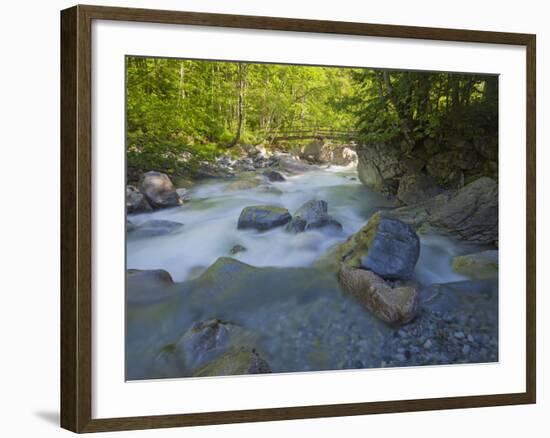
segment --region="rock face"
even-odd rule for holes
[[[128,214],[148,212],[152,211],[152,208],[145,197],[136,187],[130,185],[126,187],[126,210]]]
[[[299,232],[326,227],[333,227],[340,230],[342,229],[341,224],[328,215],[328,206],[325,200],[309,200],[298,209],[294,214],[291,220],[286,227],[287,231],[294,232]]]
[[[276,171],[272,170],[267,170],[263,172],[263,174],[269,181],[274,182],[281,182],[286,181],[286,180],[282,174]]]
[[[453,270],[458,273],[477,280],[496,278],[498,277],[498,250],[488,250],[482,252],[455,257],[452,264]]]
[[[412,146],[403,141],[396,139],[385,142],[364,144],[357,146],[356,150],[358,155],[358,173],[361,181],[370,188],[378,192],[389,195],[396,195],[402,184],[400,200],[408,191],[404,189],[412,183],[410,174],[419,174],[430,177],[418,181],[422,192],[426,191],[431,183],[433,189],[439,188],[457,190],[464,186],[465,181],[471,181],[484,176],[496,178],[498,173],[498,139],[484,138],[472,142],[447,138],[443,144],[437,144],[431,139],[427,139]],[[407,204],[419,202],[423,199],[401,200]],[[426,196],[433,196],[433,193],[427,193]]]
[[[367,253],[361,257],[361,265],[362,267],[373,271],[384,278],[391,279],[405,280],[410,279],[413,275],[420,251],[420,243],[418,237],[413,229],[408,225],[398,220],[393,219],[381,218]]]
[[[398,199],[405,204],[410,205],[422,202],[439,194],[444,190],[437,186],[435,180],[426,174],[418,172],[409,172],[400,178],[397,194]]]
[[[236,375],[257,374],[271,373],[271,369],[267,361],[260,356],[255,350],[251,349],[242,348],[237,350],[231,351],[220,357],[197,371],[193,376],[195,377],[218,376]]]
[[[399,184],[399,179],[406,171],[401,155],[397,149],[386,144],[378,144],[364,145],[357,149],[358,159],[358,164],[357,169],[359,178],[364,185],[380,193],[392,195],[396,195]]]
[[[169,177],[164,173],[153,171],[151,171],[144,174],[141,179],[140,186],[140,190],[145,196],[150,205],[155,208],[161,208],[174,207],[181,204],[181,200]]]
[[[176,232],[182,228],[185,225],[179,222],[165,220],[156,219],[147,221],[140,225],[135,225],[131,231],[127,229],[128,233],[129,231],[133,237],[152,237],[165,235],[170,234]]]
[[[498,238],[498,186],[495,181],[487,177],[482,177],[451,194],[441,194],[419,204],[384,212],[382,216],[396,218],[409,224],[419,232],[424,233],[430,232],[446,234],[462,240],[481,243],[494,243]]]
[[[410,322],[416,315],[418,303],[418,293],[416,287],[410,284],[392,286],[370,270],[349,268],[343,265],[338,274],[338,279],[341,286],[345,291],[354,297],[380,319],[391,324],[404,324]]]
[[[242,347],[246,347],[254,341],[253,336],[237,325],[217,319],[210,319],[193,324],[191,328],[184,333],[175,346],[175,353],[180,367],[186,369],[188,373],[192,373],[201,367],[221,356],[229,350]]]
[[[237,229],[255,229],[259,231],[264,231],[287,224],[291,220],[291,216],[287,209],[280,207],[266,205],[264,206],[250,206],[243,209],[238,220]]]
[[[473,170],[476,165],[478,160],[477,155],[473,149],[466,149],[462,148],[439,153],[433,156],[429,159],[426,166],[428,173],[441,182],[448,183],[455,186],[460,180],[462,172]]]

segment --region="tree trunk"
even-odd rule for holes
[[[242,63],[238,63],[238,94],[237,117],[237,131],[233,140],[229,145],[229,147],[235,146],[239,142],[242,133],[244,129],[245,111],[245,106],[246,76],[246,67]]]

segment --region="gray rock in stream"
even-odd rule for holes
[[[155,208],[161,208],[174,207],[181,204],[181,200],[169,177],[164,173],[153,171],[149,171],[142,176],[140,183],[140,190],[145,196],[150,205]]]
[[[407,224],[398,220],[393,219],[381,218],[370,247],[366,255],[361,258],[361,266],[375,272],[384,278],[389,279],[405,280],[410,279],[413,275],[415,267],[419,257],[420,249],[420,242],[418,237],[414,230]]]
[[[262,206],[250,206],[243,209],[239,217],[237,228],[240,229],[255,229],[259,231],[264,231],[287,224],[292,219],[290,214],[287,209],[280,207],[266,205]]]
[[[342,225],[337,221],[328,215],[328,206],[326,201],[322,200],[309,200],[298,209],[294,214],[291,220],[286,227],[287,231],[296,233],[325,227],[331,227],[340,230],[342,229]]]
[[[130,230],[127,228],[128,233],[133,237],[150,237],[161,236],[174,233],[180,230],[184,225],[183,223],[167,220],[154,219],[145,222],[140,225],[134,225],[132,229]]]

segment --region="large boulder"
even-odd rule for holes
[[[342,267],[338,273],[338,280],[343,290],[351,295],[355,298],[376,316],[380,319],[391,324],[404,324],[410,322],[416,315],[418,304],[418,291],[414,284],[402,284],[393,285],[371,271],[363,269],[350,268],[342,264]]]
[[[147,270],[135,269],[126,269],[126,303],[130,305],[137,304],[143,305],[153,303],[163,299],[172,293],[174,284],[172,277],[167,271],[160,269]]]
[[[151,206],[148,202],[144,195],[134,186],[128,185],[126,188],[126,210],[128,214],[137,213],[150,212],[153,210]]]
[[[349,268],[358,268],[371,270],[385,279],[409,280],[413,275],[420,251],[420,243],[418,237],[412,227],[398,220],[381,217],[381,213],[377,213],[369,219],[367,224],[345,242],[336,246],[318,262],[318,266],[325,266],[338,269],[342,264]]]
[[[185,369],[187,373],[192,373],[199,368],[216,359],[231,349],[253,345],[254,337],[251,333],[247,331],[235,324],[217,319],[211,319],[195,323],[185,332],[175,345],[175,353],[180,367]]]
[[[454,271],[462,275],[478,280],[498,277],[498,267],[499,263],[497,250],[489,250],[466,255],[458,256],[453,259],[452,266]]]
[[[443,189],[439,188],[434,179],[428,175],[420,172],[408,172],[400,178],[397,194],[397,198],[406,205],[416,204],[424,201],[442,193]]]
[[[240,348],[235,350],[230,351],[217,359],[211,362],[193,374],[194,377],[221,376],[235,375],[258,374],[271,373],[271,369],[267,361],[261,357],[255,349]]]
[[[361,258],[361,267],[374,271],[383,278],[390,279],[407,280],[413,276],[415,267],[420,253],[420,241],[414,230],[407,224],[398,220],[393,219],[381,218],[379,222],[368,251]]]
[[[453,193],[443,193],[416,205],[403,207],[393,210],[383,212],[383,216],[398,219],[409,224],[420,233],[438,233],[447,235],[467,241],[492,244],[498,240],[498,184],[489,177],[481,177]]]
[[[134,225],[131,231],[127,229],[132,237],[152,237],[161,236],[174,233],[180,230],[184,225],[183,223],[167,220],[153,219],[143,223],[139,225]]]
[[[237,229],[255,229],[259,231],[264,231],[287,224],[291,220],[291,216],[287,209],[281,207],[266,205],[261,206],[250,206],[243,209],[238,220]]]
[[[176,190],[169,177],[164,173],[153,171],[151,171],[144,174],[141,179],[140,186],[140,190],[145,196],[152,207],[157,208],[175,207],[181,204],[181,200]]]
[[[320,200],[309,200],[298,209],[294,214],[291,221],[287,225],[286,229],[291,232],[299,232],[326,227],[332,227],[341,230],[342,228],[341,224],[328,215],[328,206],[326,201]]]
[[[333,157],[332,145],[325,141],[316,139],[311,142],[304,147],[301,151],[300,156],[306,160],[315,163],[328,163],[332,161]]]

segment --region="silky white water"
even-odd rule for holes
[[[176,281],[184,281],[195,277],[222,256],[229,256],[231,248],[236,245],[244,246],[247,250],[231,256],[246,263],[257,266],[302,267],[310,266],[333,245],[344,240],[363,226],[374,212],[392,206],[392,201],[371,191],[361,184],[354,167],[333,166],[293,176],[287,176],[286,181],[269,183],[283,194],[267,193],[262,187],[236,191],[225,191],[226,186],[235,180],[211,181],[198,183],[189,193],[190,200],[180,207],[132,216],[131,221],[137,225],[151,219],[163,219],[184,223],[183,229],[175,233],[158,237],[136,238],[129,234],[127,244],[127,267],[131,269],[166,269]],[[325,200],[328,204],[328,213],[343,225],[343,231],[323,229],[295,234],[287,232],[282,226],[265,232],[237,229],[237,221],[243,208],[255,205],[269,205],[285,207],[292,215],[302,204],[311,199]],[[416,269],[417,279],[424,283],[454,281],[464,279],[451,271],[452,256],[465,252],[464,245],[439,236],[422,236],[421,241],[421,255]]]

